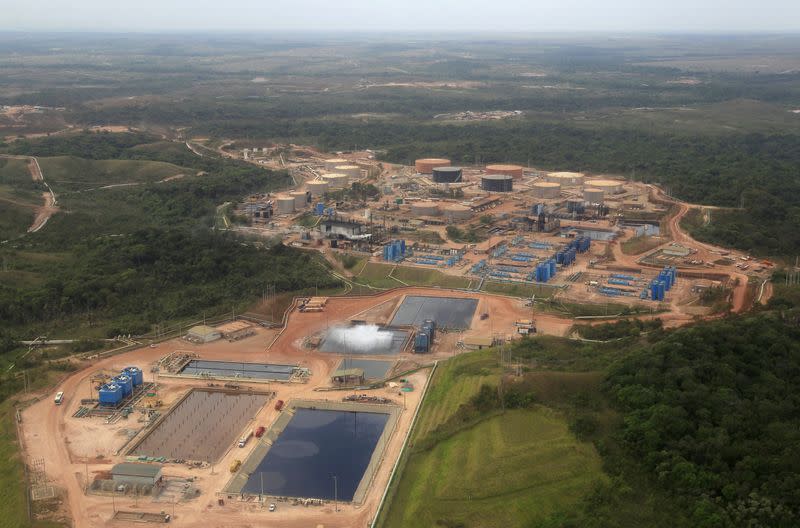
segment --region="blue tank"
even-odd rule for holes
[[[123,397],[127,397],[131,395],[133,391],[133,384],[132,380],[128,375],[121,374],[112,379],[114,382],[122,388]]]
[[[554,259],[550,259],[548,262],[549,268],[549,273],[550,277],[552,277],[556,275],[557,269],[556,261]]]
[[[665,298],[666,287],[666,283],[663,281],[659,281],[658,284],[659,296],[659,300],[664,300]]]
[[[323,216],[325,211],[325,204],[323,203],[317,203],[316,206],[315,210],[315,214],[318,216]]]
[[[124,369],[123,373],[130,377],[132,380],[134,388],[143,384],[143,373],[141,369],[135,366],[131,366]]]
[[[123,388],[115,383],[107,383],[100,387],[99,394],[99,403],[103,406],[116,406],[123,400]]]

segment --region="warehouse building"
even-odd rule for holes
[[[205,325],[198,325],[191,328],[188,332],[185,338],[189,341],[198,344],[209,343],[222,338],[222,334],[218,329]]]
[[[133,463],[120,463],[113,466],[111,471],[112,479],[116,484],[133,485],[143,485],[154,486],[162,480],[162,466],[153,464]]]

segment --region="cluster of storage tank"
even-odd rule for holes
[[[576,259],[577,249],[574,247],[569,247],[556,252],[555,259],[557,263],[566,266],[570,265],[574,263]]]
[[[670,290],[675,283],[677,276],[677,268],[666,266],[659,274],[657,278],[650,282],[650,296],[653,301],[663,301],[665,298],[665,293]]]
[[[406,245],[405,240],[400,239],[391,241],[383,246],[383,260],[395,262],[401,260],[406,255]]]
[[[435,322],[429,319],[424,321],[420,329],[417,333],[415,338],[414,349],[414,353],[425,353],[429,352],[433,344],[435,331]]]
[[[123,400],[131,395],[137,387],[143,384],[143,374],[140,368],[133,366],[124,369],[109,382],[101,386],[99,390],[99,404],[105,406],[116,406]]]
[[[556,260],[552,258],[538,264],[534,273],[536,282],[547,282],[556,274],[557,270]]]
[[[589,250],[591,245],[591,238],[587,236],[578,236],[571,241],[567,246],[567,249],[575,248],[578,253],[583,253]]]

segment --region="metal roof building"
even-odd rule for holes
[[[113,481],[118,483],[146,485],[155,485],[162,477],[162,466],[153,464],[133,463],[120,463],[113,466],[111,472]]]
[[[218,329],[205,325],[198,325],[191,328],[186,335],[186,339],[192,342],[201,344],[215,341],[221,338],[222,334]]]

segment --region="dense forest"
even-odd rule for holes
[[[217,310],[220,306],[237,307],[242,300],[255,298],[269,285],[275,285],[277,291],[290,291],[316,285],[326,287],[339,284],[312,254],[280,246],[266,250],[243,244],[234,236],[203,231],[188,233],[181,230],[149,229],[118,237],[107,237],[84,241],[73,248],[75,254],[80,255],[71,266],[58,267],[47,281],[39,287],[22,290],[0,285],[0,319],[7,325],[46,321],[78,315],[100,319],[111,318],[119,323],[108,334],[148,332],[151,324],[195,315],[205,310]]]

